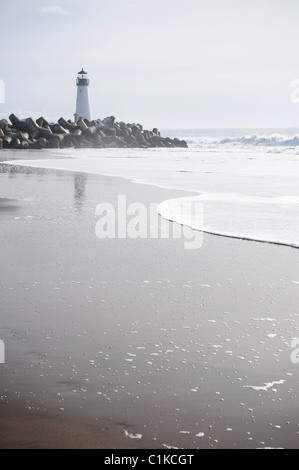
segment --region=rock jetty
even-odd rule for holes
[[[0,149],[6,148],[15,149],[72,148],[124,148],[187,147],[187,143],[183,140],[177,138],[161,137],[160,133],[156,127],[152,131],[144,130],[142,124],[127,124],[124,122],[116,122],[113,115],[102,120],[98,119],[90,121],[86,119],[75,122],[61,118],[55,123],[49,123],[43,116],[36,120],[30,117],[26,119],[19,119],[14,113],[9,116],[10,123],[5,119],[0,120]]]

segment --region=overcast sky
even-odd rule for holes
[[[82,66],[89,72],[91,101],[93,117],[103,117],[114,114],[118,120],[142,123],[148,127],[172,128],[299,127],[299,105],[291,102],[291,81],[299,77],[299,0],[52,0],[0,0],[1,27],[0,32],[0,79],[4,80],[6,89],[6,103],[0,105],[0,117],[7,117],[12,111],[22,116],[35,115],[56,119],[63,115],[69,119],[75,112],[76,91],[75,78]]]

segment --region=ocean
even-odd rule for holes
[[[32,152],[22,152],[22,160],[13,161],[14,164],[125,177],[136,182],[171,189],[180,189],[190,192],[190,197],[165,201],[156,208],[162,217],[191,226],[195,229],[220,235],[299,247],[299,129],[199,129],[197,130],[163,130],[162,135],[172,137],[176,136],[187,141],[189,148],[163,149],[74,149],[43,151],[40,155],[33,151],[34,160],[23,160],[24,156],[32,157]],[[203,204],[203,218],[190,222],[190,218],[184,209],[186,202],[190,204]]]

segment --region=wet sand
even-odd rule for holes
[[[125,179],[58,171],[33,169],[0,165],[0,197],[7,210],[0,209],[1,239],[1,320],[0,337],[6,344],[6,365],[0,365],[0,448],[166,448],[225,448],[298,447],[299,435],[298,386],[298,365],[292,364],[290,343],[298,334],[298,300],[299,294],[298,249],[205,235],[202,249],[186,251],[182,240],[130,240],[126,239],[100,240],[95,236],[95,206],[101,202],[117,203],[118,194],[126,194],[128,202],[158,203],[187,193],[131,183]]]

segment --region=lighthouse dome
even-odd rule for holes
[[[82,68],[83,69],[79,72],[78,73],[77,82],[76,80],[77,86],[89,86],[89,79],[87,77],[88,73]]]

